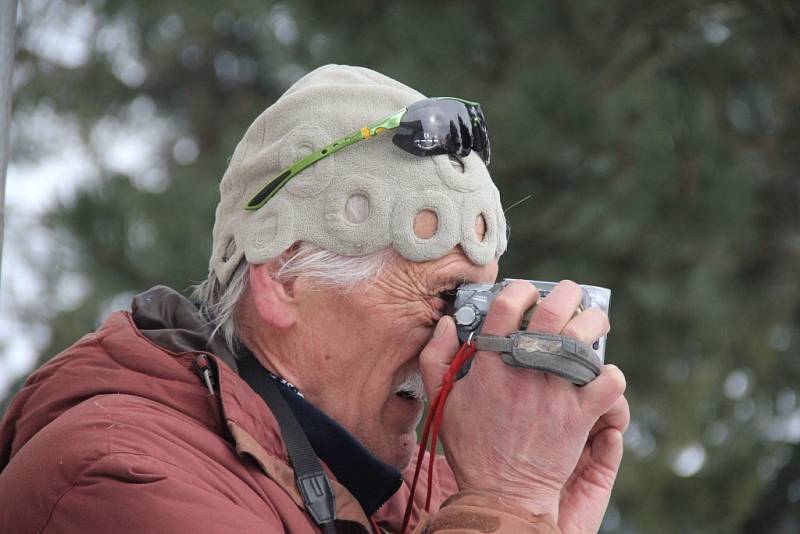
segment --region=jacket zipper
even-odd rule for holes
[[[196,371],[200,378],[207,387],[211,395],[214,395],[213,368],[212,370],[207,354],[199,354],[195,359],[193,364]]]

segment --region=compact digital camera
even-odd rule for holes
[[[490,308],[491,303],[500,291],[516,279],[504,279],[500,282],[495,284],[478,284],[470,283],[461,285],[457,288],[454,302],[453,315],[457,329],[458,336],[461,342],[466,342],[473,335],[479,334],[485,318]],[[579,313],[591,307],[598,307],[608,314],[611,293],[610,289],[601,287],[580,284],[583,291],[583,299],[575,313]],[[557,284],[555,282],[526,280],[535,285],[539,292],[540,300],[546,298]],[[591,346],[603,362],[607,336],[603,336]],[[519,330],[525,330],[536,306],[536,304],[524,314]]]

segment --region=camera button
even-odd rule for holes
[[[455,321],[458,326],[469,327],[473,326],[476,322],[479,316],[478,311],[473,305],[468,304],[459,308],[454,314]]]

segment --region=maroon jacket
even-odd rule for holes
[[[0,426],[0,533],[168,532],[172,534],[207,532],[320,532],[303,506],[276,420],[261,398],[225,363],[230,357],[222,347],[207,343],[207,327],[199,323],[187,301],[168,288],[155,288],[134,302],[134,314],[116,311],[96,333],[89,334],[32,374],[10,406]],[[489,494],[458,493],[452,474],[443,458],[438,458],[433,507],[438,513],[430,518],[416,507],[412,524],[428,532],[556,532],[550,516],[534,516],[511,507]],[[337,532],[372,532],[371,522],[354,496],[329,472],[336,497]],[[382,529],[398,533],[409,491],[406,483],[372,518]],[[212,396],[192,367],[198,354],[208,354],[215,372],[216,391]],[[418,492],[415,501],[420,502],[425,494]],[[423,488],[427,473],[422,473]]]

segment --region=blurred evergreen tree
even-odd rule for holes
[[[149,113],[170,126],[156,159],[165,165],[166,176],[126,176],[95,154],[104,178],[47,214],[46,222],[63,249],[49,265],[35,265],[57,290],[65,273],[78,273],[91,282],[79,307],[50,314],[51,342],[40,358],[44,361],[96,326],[118,297],[161,283],[181,289],[205,277],[218,184],[227,160],[248,124],[302,73],[327,62],[358,64],[378,70],[432,95],[458,95],[483,103],[493,138],[492,172],[507,205],[530,194],[533,198],[507,213],[513,234],[501,275],[545,279],[568,278],[614,288],[608,358],[626,371],[633,416],[620,478],[603,529],[609,532],[795,532],[800,528],[799,405],[800,243],[800,182],[795,175],[800,163],[800,10],[788,0],[646,1],[363,2],[302,0],[289,4],[249,1],[178,4],[106,0],[89,4],[94,21],[87,61],[72,69],[50,64],[27,45],[18,53],[18,67],[31,75],[15,94],[17,117],[44,104],[78,121],[88,145],[110,131],[101,125]],[[43,18],[76,9],[77,3],[22,1],[21,42],[36,43]],[[36,159],[37,138],[17,138],[16,157]],[[50,313],[45,302],[31,316]]]

